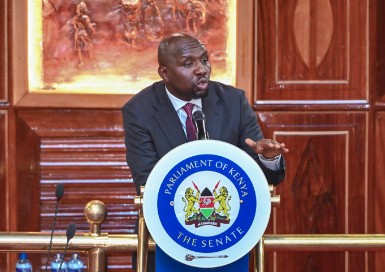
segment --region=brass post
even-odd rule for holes
[[[106,250],[102,248],[92,248],[92,249],[88,251],[88,271],[93,272],[106,272],[108,268]]]
[[[272,207],[278,207],[280,204],[280,195],[275,195],[274,192],[274,188],[276,188],[272,185],[269,185],[270,194],[271,198]]]
[[[258,262],[257,260],[258,266],[256,272],[264,272],[264,240],[263,235],[262,237],[258,243],[257,247],[257,251],[256,256],[257,254]]]
[[[88,223],[90,224],[90,231],[89,236],[96,237],[101,237],[101,223],[106,219],[107,215],[107,210],[106,205],[102,202],[98,200],[95,200],[88,202],[84,209],[84,214]],[[106,250],[102,248],[93,248],[88,251],[88,268],[90,272],[102,272],[107,271],[107,257]]]
[[[138,227],[138,239],[137,260],[137,272],[147,272],[148,247],[149,235],[149,234],[145,221],[143,214],[143,200],[144,188],[142,185],[141,189],[141,193],[140,197],[136,197],[135,202],[136,206],[140,209],[138,214],[139,218]]]
[[[257,267],[255,267],[255,272],[264,272],[264,238],[263,235],[257,245],[257,250],[255,256],[255,262],[257,265]],[[274,189],[276,188],[274,186],[269,184],[269,188],[271,200],[271,203],[272,207],[278,207],[280,204],[280,195],[275,195]]]

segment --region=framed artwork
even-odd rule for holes
[[[9,5],[10,25],[9,48],[11,48],[9,60],[12,64],[9,74],[12,82],[13,103],[16,107],[83,108],[120,109],[128,99],[147,85],[160,78],[157,74],[156,48],[162,36],[175,31],[196,31],[198,37],[207,45],[213,66],[212,79],[232,84],[245,90],[249,101],[253,102],[254,80],[256,66],[255,49],[257,40],[255,35],[257,10],[256,2],[252,0],[158,0],[152,1],[134,0],[26,0],[24,1],[7,1]],[[123,18],[130,19],[130,5],[138,14],[149,2],[157,4],[160,17],[154,15],[147,17],[150,27],[136,24],[137,32],[127,32],[123,26]],[[74,19],[82,9],[86,11],[86,19],[94,29],[89,42],[82,45],[86,50],[76,51]],[[204,5],[205,19],[194,24],[191,20],[189,29],[186,28],[186,16],[182,16],[177,4],[193,3]],[[161,28],[156,27],[161,18],[163,23]],[[136,21],[140,18],[134,11]],[[147,14],[151,13],[147,5]],[[176,8],[168,11],[167,7]],[[81,40],[84,35],[77,35]],[[175,23],[172,17],[175,13]],[[106,18],[112,19],[109,23]]]
[[[175,32],[184,32],[197,36],[207,47],[212,68],[212,79],[229,84],[235,84],[236,72],[237,0],[28,0],[28,76],[29,92],[57,93],[110,94],[134,94],[160,78],[157,72],[157,46],[163,37]]]

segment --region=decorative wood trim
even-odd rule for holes
[[[259,0],[257,11],[257,26],[256,35],[258,42],[255,48],[256,81],[254,97],[255,103],[259,101],[320,100],[328,101],[335,100],[363,100],[369,102],[369,1],[346,0],[337,2],[329,0],[317,3],[308,0],[298,1],[265,1]]]
[[[0,27],[0,35],[1,39],[0,44],[0,103],[4,102],[8,102],[8,68],[7,70],[8,64],[8,56],[7,43],[8,39],[7,34],[7,18],[6,14],[7,10],[7,1],[2,1],[0,4],[0,16],[1,20]]]
[[[0,138],[2,139],[0,142],[0,207],[4,207],[0,211],[0,231],[4,231],[8,230],[8,222],[9,218],[8,213],[9,205],[8,207],[7,187],[7,183],[8,171],[7,173],[8,165],[7,147],[8,145],[8,133],[7,124],[8,112],[6,111],[0,110]]]
[[[385,233],[385,221],[383,220],[383,216],[385,212],[385,188],[384,184],[385,170],[384,166],[385,158],[385,111],[375,113],[375,130],[373,162],[374,162],[374,183],[372,188],[374,203],[374,233]],[[385,265],[384,260],[385,256],[385,252],[375,252],[375,267],[376,271],[380,272],[385,270]]]
[[[253,63],[254,57],[254,41],[253,37],[255,29],[254,28],[254,7],[256,4],[254,0],[238,0],[237,25],[237,36],[236,38],[237,42],[236,49],[237,53],[236,68],[236,86],[246,91],[246,95],[250,103],[252,102],[254,79],[254,67]]]

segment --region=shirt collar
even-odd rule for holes
[[[171,94],[167,88],[165,86],[166,92],[172,104],[176,111],[177,111],[183,107],[186,103],[191,103],[197,106],[201,109],[202,109],[202,100],[201,98],[197,99],[193,99],[187,102],[180,99],[176,97],[172,94]]]

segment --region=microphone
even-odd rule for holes
[[[75,235],[76,230],[77,228],[76,224],[70,224],[67,228],[66,234],[67,240],[64,251],[63,257],[60,263],[60,265],[58,271],[60,272],[61,270],[62,265],[64,261],[66,254],[69,242]]]
[[[58,184],[56,187],[55,196],[56,194],[57,202],[59,202],[60,201],[64,194],[64,185],[62,184]]]
[[[197,132],[197,139],[200,140],[205,140],[209,139],[209,136],[207,130],[206,132],[205,123],[206,119],[205,116],[202,111],[198,110],[193,113],[193,117],[192,119],[196,128]]]
[[[64,185],[62,184],[58,184],[55,191],[56,199],[55,212],[51,229],[51,233],[49,245],[48,249],[48,253],[46,262],[45,267],[45,271],[47,272],[47,267],[49,262],[53,236],[54,231],[56,223],[57,215],[59,204],[60,199],[63,197],[64,193]]]

